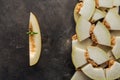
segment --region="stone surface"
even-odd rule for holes
[[[74,7],[77,2],[77,0],[0,0],[0,80],[70,80],[74,72],[74,68],[71,59],[71,37],[75,32],[74,28],[75,24],[73,18],[73,11]],[[38,63],[34,66],[33,67],[29,67],[28,37],[29,36],[25,33],[28,31],[29,15],[30,11],[34,13],[37,17],[40,25],[42,36],[42,51],[41,58]]]

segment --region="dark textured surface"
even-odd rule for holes
[[[74,68],[71,61],[71,37],[74,33],[74,26],[75,26],[73,18],[73,10],[77,0],[0,0],[0,80],[70,80],[74,72]],[[28,48],[28,35],[25,34],[28,30],[29,14],[31,10],[37,17],[41,27],[42,39],[42,45],[43,43],[41,58],[38,63],[34,66],[33,67],[29,67],[29,58],[28,53],[29,55]]]

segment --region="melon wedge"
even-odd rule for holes
[[[82,71],[76,71],[72,77],[71,80],[92,80],[90,78],[85,75]]]
[[[102,45],[111,46],[111,37],[110,33],[106,27],[100,22],[99,21],[96,25],[96,27],[95,27],[93,32],[95,36],[95,38],[96,38],[98,43]]]
[[[112,52],[116,59],[119,59],[120,57],[120,37],[116,37],[115,40],[115,45],[113,47]]]
[[[30,16],[29,25],[29,31],[34,32],[38,33],[37,34],[29,35],[29,64],[30,66],[35,65],[38,61],[40,56],[41,50],[41,35],[39,25],[37,20],[35,16],[32,12],[30,12]]]
[[[82,68],[83,73],[84,73],[89,77],[94,80],[106,80],[104,70],[101,68],[95,68],[90,64],[87,65]]]
[[[78,47],[85,50],[87,47],[88,46],[92,45],[92,40],[88,38],[88,39],[85,40],[81,42],[79,42],[77,38],[77,40],[72,40],[72,47]]]
[[[103,63],[104,63],[109,60],[109,58],[105,51],[104,51],[101,49],[97,47],[91,46],[90,46],[87,48],[90,59],[91,59],[99,65]]]
[[[72,48],[72,61],[76,69],[77,69],[86,64],[87,62],[85,57],[85,53],[86,51],[77,47],[73,47],[75,48]]]
[[[106,13],[98,9],[96,9],[91,21],[91,22],[95,22],[105,17]]]
[[[113,0],[113,6],[120,6],[120,0]]]
[[[81,15],[77,12],[78,10],[78,8],[80,3],[78,3],[75,5],[74,12],[74,19],[76,23],[77,21],[80,16]]]
[[[94,12],[95,8],[95,0],[84,0],[83,3],[83,7],[80,9],[79,14],[85,18],[85,19],[90,20],[90,19],[92,16]]]
[[[99,7],[110,8],[114,7],[113,6],[113,0],[98,0],[98,3]]]
[[[89,36],[90,38],[90,31],[91,23],[83,17],[82,16],[80,17],[79,18],[76,25],[76,33],[79,41],[82,41],[88,38]]]
[[[119,63],[115,61],[113,65],[109,68],[106,69],[106,76],[107,80],[114,80],[119,78],[120,76],[120,63]]]
[[[75,47],[80,47],[80,41],[79,43],[78,39],[74,40],[72,40],[72,48]]]
[[[110,9],[105,18],[105,21],[109,24],[110,28],[110,30],[120,30],[120,16],[115,9],[111,9],[111,11]]]

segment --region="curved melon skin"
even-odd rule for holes
[[[111,46],[111,37],[110,33],[106,27],[105,28],[105,24],[104,26],[101,22],[99,22],[95,25],[97,26],[95,27],[93,32],[95,36],[95,38],[96,38],[98,43],[102,45]]]
[[[108,68],[104,71],[106,71],[106,79],[109,80],[114,80],[120,78],[120,63],[119,63],[115,61],[113,65],[109,68]]]
[[[72,61],[76,69],[77,69],[86,64],[87,62],[85,57],[85,53],[86,51],[77,47],[73,47],[75,48],[72,48]]]
[[[95,68],[90,64],[89,64],[85,66],[81,69],[83,72],[84,73],[89,77],[94,80],[106,80],[104,70],[101,68]]]
[[[78,2],[75,6],[74,11],[74,18],[75,22],[77,22],[79,17],[80,17],[80,14],[76,12],[77,8],[79,5],[79,4]]]
[[[99,65],[108,61],[109,59],[108,54],[107,56],[106,52],[101,49],[97,47],[91,46],[90,46],[87,48],[90,59],[91,59]]]
[[[120,23],[120,16],[117,12],[116,9],[110,9],[108,13],[106,14],[105,21],[109,24],[110,28],[110,30],[120,30],[120,25],[119,27]]]
[[[31,66],[35,65],[38,61],[41,53],[41,36],[40,29],[37,19],[33,13],[31,11],[30,13],[30,18],[29,25],[29,29],[32,27],[33,32],[37,32],[37,34],[31,35],[29,35],[29,65]],[[34,51],[32,51],[32,49],[34,46]],[[31,36],[32,36],[32,37],[31,38]],[[32,40],[32,41],[31,42],[31,40]]]
[[[85,75],[82,71],[76,71],[72,77],[71,80],[93,80],[91,79]]]
[[[80,42],[88,38],[89,36],[90,38],[90,31],[91,23],[83,17],[82,16],[80,17],[79,18],[76,25],[76,31],[77,37]]]
[[[85,18],[85,19],[90,20],[90,19],[92,16],[94,12],[95,8],[95,0],[84,0],[83,2],[83,6],[79,12],[79,14]]]
[[[116,37],[115,40],[115,45],[113,47],[112,52],[116,59],[119,59],[120,57],[120,37]]]

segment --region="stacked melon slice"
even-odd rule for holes
[[[76,71],[71,79],[72,80],[112,80],[119,79],[120,77],[120,35],[120,17],[119,12],[120,0],[83,0],[76,4],[74,11],[74,19],[76,23],[76,33],[72,38],[72,61],[75,67],[75,69]]]

